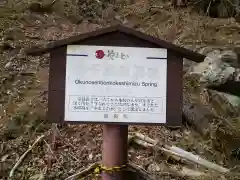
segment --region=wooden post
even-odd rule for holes
[[[128,125],[103,125],[103,150],[102,154],[103,166],[107,167],[108,168],[116,167],[120,167],[127,164],[128,156],[128,146],[127,148],[128,142]],[[118,171],[120,172],[108,173],[104,173],[102,174],[103,180],[123,180],[125,176],[125,175],[124,171]]]

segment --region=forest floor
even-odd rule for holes
[[[225,19],[215,19],[196,12],[191,8],[175,9],[165,2],[157,1],[159,3],[144,0],[129,4],[120,4],[105,8],[102,4],[103,10],[96,9],[91,3],[100,3],[96,1],[86,1],[86,8],[93,8],[94,12],[87,15],[81,13],[76,7],[75,1],[66,5],[66,1],[57,1],[49,12],[31,12],[28,1],[11,0],[0,5],[0,84],[0,133],[1,137],[0,150],[0,179],[8,179],[9,172],[19,158],[35,140],[38,135],[45,135],[44,141],[31,151],[15,172],[14,179],[63,179],[94,162],[101,160],[102,131],[101,125],[66,125],[59,128],[61,136],[57,143],[55,151],[51,150],[51,126],[46,120],[48,81],[48,68],[49,58],[48,54],[41,57],[30,57],[25,55],[25,50],[34,45],[41,47],[49,42],[101,28],[120,21],[141,31],[195,51],[199,50],[205,47],[222,47],[231,48],[235,46],[240,46],[240,26],[233,18]],[[154,126],[129,126],[129,132],[139,132],[159,141],[169,142],[201,156],[220,165],[232,168],[234,164],[231,164],[205,140],[188,126],[172,130],[166,127]],[[140,148],[136,150],[129,150],[129,160],[147,169],[152,164],[161,164],[163,161],[159,152]],[[174,179],[174,178],[168,175],[167,179]],[[51,164],[48,163],[51,155]]]

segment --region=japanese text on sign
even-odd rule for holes
[[[72,111],[88,111],[97,112],[101,111],[106,112],[112,111],[110,112],[126,112],[130,113],[134,112],[153,113],[162,113],[162,99],[160,98],[146,98],[126,97],[122,97],[104,96],[100,97],[94,96],[71,96],[70,99],[69,109]]]

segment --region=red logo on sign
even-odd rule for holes
[[[103,50],[97,50],[95,53],[96,58],[101,59],[105,56],[105,54]]]

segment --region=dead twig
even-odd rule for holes
[[[154,145],[143,140],[139,139],[135,138],[137,139],[133,139],[134,142],[139,145],[145,147],[145,148],[154,147]]]
[[[175,146],[171,146],[167,145],[157,146],[157,141],[139,133],[135,133],[135,136],[133,136],[132,141],[136,142],[135,143],[145,147],[151,147],[156,148],[161,151],[172,155],[176,157],[179,157],[200,165],[206,168],[214,170],[221,173],[226,173],[230,172],[230,170],[221,166],[206,160],[197,155],[195,155],[180,148]]]
[[[68,154],[76,161],[79,162],[81,161],[71,153]]]
[[[146,141],[146,142],[151,144],[155,146],[157,143],[157,141],[151,138],[140,133],[136,132],[135,135],[136,137],[144,141]]]
[[[42,135],[36,139],[36,141],[31,145],[33,146],[30,146],[26,152],[22,155],[14,166],[11,170],[9,174],[9,176],[10,180],[13,176],[15,171],[22,162],[28,153],[35,147],[37,143],[41,141],[44,137],[46,135]]]
[[[154,180],[152,178],[146,170],[139,166],[133,163],[129,163],[128,166],[128,170],[140,175],[145,179],[150,180]]]
[[[57,129],[57,124],[52,124],[51,130],[52,132],[51,148],[54,150],[56,150],[56,141],[62,137],[62,136],[58,128]]]
[[[99,164],[101,163],[98,162],[94,163],[87,168],[80,171],[66,178],[65,180],[73,180],[77,178],[82,178],[92,173],[97,166],[99,166]]]
[[[54,154],[52,150],[51,147],[46,141],[45,139],[44,141],[45,143],[48,148],[49,151],[53,156]]]
[[[53,150],[52,150],[50,145],[44,140],[45,143],[47,147],[48,151],[48,166],[47,170],[51,168],[52,166],[52,161],[54,154]]]
[[[46,121],[43,121],[40,123],[39,124],[34,130],[32,134],[30,139],[32,139],[35,135],[40,126],[44,124],[43,123]]]
[[[221,166],[206,160],[197,155],[195,155],[182,149],[175,146],[166,146],[160,149],[171,154],[172,154],[185,159],[200,165],[206,168],[211,169],[217,171],[221,173],[226,173],[230,172],[230,170]]]
[[[198,171],[194,170],[188,168],[183,166],[184,167],[181,167],[177,165],[171,165],[163,163],[162,163],[160,167],[161,167],[161,168],[160,172],[158,172],[155,174],[162,175],[160,174],[165,174],[167,172],[172,175],[178,177],[188,177],[192,179],[194,178],[209,177],[210,177],[210,175],[203,172]]]
[[[198,177],[205,177],[209,176],[203,172],[201,172],[184,167],[179,168],[181,167],[174,165],[165,165],[161,164],[161,171],[159,172],[154,172],[154,174],[161,175],[166,174],[166,172],[168,172],[167,174],[172,174],[176,176],[185,177],[195,178]],[[139,166],[133,163],[129,163],[128,167],[128,171],[129,170],[138,174],[145,179],[149,180],[153,180],[153,178],[146,170]]]

